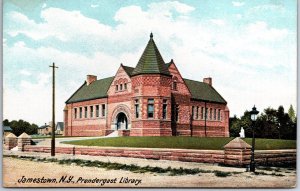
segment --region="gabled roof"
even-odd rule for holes
[[[143,74],[157,74],[170,75],[170,73],[153,39],[153,35],[151,32],[150,37],[150,39],[138,63],[132,73],[132,76]]]
[[[134,69],[133,67],[126,66],[122,65],[123,68],[128,75],[131,76],[132,73]]]
[[[106,78],[94,81],[94,82],[88,85],[87,85],[85,81],[84,84],[65,102],[67,103],[71,103],[89,100],[107,97],[107,92],[114,78],[115,77],[108,77],[110,78]]]
[[[43,129],[49,127],[50,127],[50,126],[46,124],[47,125],[44,125],[37,128],[39,129]]]
[[[58,126],[59,126],[61,130],[64,130],[64,123],[62,122],[57,122],[56,126],[56,130]]]
[[[190,91],[192,95],[192,99],[203,101],[211,102],[222,103],[226,104],[227,103],[225,99],[211,86],[203,82],[196,81],[187,79],[184,79],[184,80]]]

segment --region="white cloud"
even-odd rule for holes
[[[91,4],[91,7],[94,8],[99,7],[99,5],[97,4]]]
[[[296,105],[296,89],[290,84],[296,84],[296,58],[296,50],[295,35],[286,29],[271,28],[268,23],[260,21],[237,27],[223,19],[216,18],[212,20],[194,20],[187,14],[195,9],[191,6],[174,1],[153,3],[145,10],[138,6],[129,6],[119,9],[113,17],[118,24],[114,27],[104,24],[97,20],[86,17],[78,11],[68,11],[56,8],[43,9],[41,15],[44,21],[38,23],[19,13],[13,12],[11,19],[19,25],[4,30],[12,36],[23,34],[35,40],[51,37],[57,38],[65,43],[77,43],[84,47],[95,46],[96,51],[92,52],[88,55],[59,49],[55,47],[42,46],[37,48],[31,48],[21,41],[17,43],[12,47],[8,47],[4,55],[16,58],[24,58],[20,64],[27,66],[28,70],[32,71],[36,68],[47,68],[53,61],[60,67],[57,71],[57,84],[59,95],[57,95],[57,109],[58,120],[62,120],[62,109],[67,98],[81,85],[87,74],[95,74],[100,78],[114,75],[121,61],[124,65],[135,66],[148,40],[150,31],[154,32],[154,38],[163,58],[167,63],[172,57],[184,77],[202,81],[203,77],[212,76],[214,86],[228,102],[232,114],[242,115],[245,109],[251,109],[254,103],[260,108],[264,108],[270,105],[276,108],[282,104],[287,107],[291,104]],[[11,108],[4,108],[5,116],[12,118],[16,116],[26,116],[25,110],[20,113],[14,114],[13,109],[21,105],[25,108],[31,108],[31,105],[45,104],[45,101],[34,102],[37,99],[44,98],[51,101],[48,82],[41,83],[22,80],[21,85],[27,87],[20,91],[13,89],[5,90],[4,102],[12,106]],[[48,113],[40,116],[36,119],[42,124],[50,119]],[[34,105],[32,109],[33,115],[40,111],[40,107]],[[22,101],[22,97],[28,98],[27,102]],[[50,106],[44,110],[51,111]],[[104,46],[106,51],[99,50]],[[35,90],[39,93],[32,95]],[[17,99],[16,103],[10,100]],[[278,91],[279,88],[285,91]],[[35,80],[41,81],[41,78]]]
[[[43,3],[42,8],[43,9],[47,7],[47,4],[45,3]]]
[[[211,22],[216,25],[220,26],[224,26],[226,23],[224,20],[220,19],[211,19]]]
[[[244,5],[246,3],[242,2],[233,1],[232,4],[232,5],[236,7],[240,7]]]
[[[30,76],[32,73],[25,69],[23,69],[19,71],[20,74],[26,76]]]

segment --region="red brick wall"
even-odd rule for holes
[[[132,122],[131,136],[171,136],[171,127],[170,123],[171,115],[171,76],[155,75],[140,75],[132,77],[132,83],[133,93],[132,102],[136,99],[138,99],[140,103],[140,116],[138,119],[134,118]],[[154,101],[154,115],[153,119],[149,119],[147,115],[148,99],[153,97]],[[162,113],[163,103],[164,98],[167,100],[167,112],[166,119],[163,119]],[[134,114],[134,104],[132,103],[132,114]]]
[[[67,117],[65,117],[65,135],[68,136],[100,136],[105,135],[105,134],[107,127],[107,113],[105,117],[101,117],[101,104],[105,104],[107,109],[107,98],[101,98],[103,99],[98,99],[80,102],[75,103],[67,104]],[[95,106],[95,105],[99,105],[100,111],[99,117],[95,117],[96,112],[96,108],[94,107],[94,117],[90,118],[90,106]],[[87,107],[88,111],[88,116],[86,119],[84,116],[84,107]],[[82,118],[79,118],[79,108],[82,107]],[[77,108],[77,117],[75,120],[74,108]]]

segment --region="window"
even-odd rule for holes
[[[74,117],[76,120],[77,116],[77,108],[74,108]]]
[[[93,118],[93,106],[90,106],[90,118]]]
[[[121,85],[120,83],[120,91],[122,91],[123,87],[122,83]]]
[[[79,110],[79,118],[82,118],[82,107],[80,107]]]
[[[174,81],[173,84],[172,90],[173,88],[173,90],[177,90],[177,82]]]
[[[147,112],[148,118],[153,118],[154,116],[154,99],[148,99],[148,103]]]
[[[196,108],[196,119],[198,119],[199,109],[198,105]]]
[[[222,110],[218,109],[218,120],[221,121],[221,111]]]
[[[127,90],[127,83],[124,84],[124,89]]]
[[[214,120],[216,120],[216,109],[214,109]]]
[[[84,117],[87,118],[87,107],[84,107]]]
[[[176,105],[175,114],[175,121],[178,122],[179,118],[179,105]]]
[[[166,119],[167,117],[167,101],[165,98],[163,101],[163,119]]]
[[[205,108],[205,120],[208,119],[208,108]]]
[[[194,119],[194,106],[192,106],[192,119]]]
[[[137,98],[135,101],[135,117],[138,118],[139,118],[139,101]]]
[[[116,85],[116,91],[118,91],[118,85]]]
[[[210,108],[210,109],[209,113],[210,111],[209,115],[209,119],[212,120],[212,108]]]
[[[96,105],[96,117],[99,117],[99,105]]]
[[[105,115],[105,104],[102,104],[102,117],[106,116]]]
[[[205,117],[204,107],[201,107],[201,119],[204,119]]]

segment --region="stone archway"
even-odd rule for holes
[[[128,128],[128,120],[126,116],[123,112],[121,112],[117,115],[116,120],[117,121],[116,128],[118,130],[127,130]]]
[[[130,130],[131,128],[131,121],[130,108],[127,106],[123,104],[121,104],[117,106],[113,112],[113,114],[111,120],[111,129],[114,130]],[[121,127],[122,125],[122,129]]]

